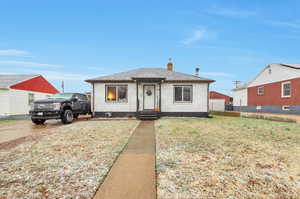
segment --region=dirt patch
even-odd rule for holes
[[[277,114],[259,113],[241,112],[241,117],[251,118],[262,119],[274,121],[285,122],[287,122],[296,123],[298,119],[299,120],[298,123],[300,122],[300,116],[292,115]]]
[[[210,114],[222,116],[239,117],[240,117],[240,112],[226,111],[210,111]]]
[[[6,149],[11,148],[27,141],[30,141],[38,139],[49,133],[49,129],[51,129],[59,127],[65,125],[63,124],[62,124],[60,120],[49,120],[43,125],[36,125],[31,122],[31,120],[9,120],[5,121],[1,121],[0,124],[0,149]],[[78,122],[91,121],[89,117],[87,117],[83,116],[73,122],[74,123]]]

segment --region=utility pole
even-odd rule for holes
[[[233,81],[233,82],[235,86],[235,88],[239,87],[237,86],[242,82],[237,80],[235,81]]]
[[[62,89],[62,93],[64,93],[64,83],[63,79],[61,85]]]

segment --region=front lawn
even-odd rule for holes
[[[38,140],[22,144],[12,149],[4,150],[0,151],[0,198],[16,199],[21,198],[35,199],[44,198],[54,199],[59,198],[76,198],[80,199],[87,198],[91,198],[99,185],[103,180],[112,164],[127,142],[133,130],[137,126],[138,121],[91,121],[87,122],[78,122],[73,124],[51,129],[52,133]]]
[[[206,198],[247,198],[251,199],[266,198],[280,198],[285,199],[300,198],[300,124],[277,122],[272,121],[215,116],[213,119],[189,118],[165,118],[161,119],[156,122],[157,157],[158,195],[158,199],[183,199]]]

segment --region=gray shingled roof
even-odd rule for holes
[[[215,80],[212,80],[200,77],[193,75],[177,72],[169,71],[167,69],[161,68],[138,68],[140,69],[136,69],[111,75],[103,76],[97,78],[86,80],[87,82],[108,81],[130,81],[134,79],[135,78],[163,78],[167,81],[201,81],[212,82]]]
[[[8,88],[13,85],[33,78],[38,76],[40,75],[1,75],[0,73],[0,88]]]

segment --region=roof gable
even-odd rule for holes
[[[267,84],[276,82],[283,81],[300,77],[300,65],[298,64],[281,64],[275,63],[267,66],[258,74],[254,80],[249,83],[248,87],[250,87]]]
[[[56,88],[51,85],[47,80],[40,75],[0,75],[0,87],[5,88],[9,88],[19,90],[47,93],[51,94],[55,94],[59,92]]]
[[[171,71],[161,68],[138,68],[140,69],[136,69],[111,75],[104,76],[92,79],[86,80],[88,82],[99,82],[104,81],[102,82],[109,81],[133,81],[133,79],[152,78],[157,78],[155,79],[161,78],[166,80],[167,81],[199,81],[212,82],[215,80],[212,80],[200,77],[193,75],[177,72]]]

